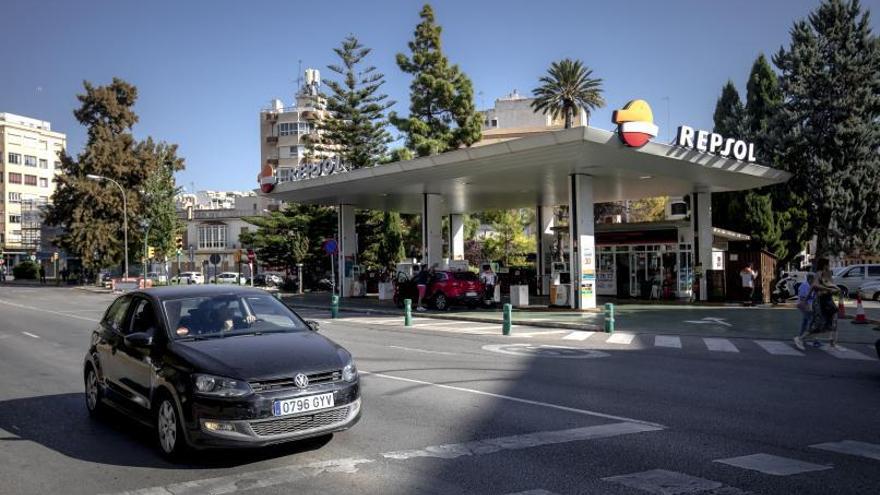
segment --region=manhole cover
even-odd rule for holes
[[[571,359],[586,359],[608,357],[609,353],[593,350],[580,348],[548,345],[526,344],[495,344],[482,346],[482,349],[487,351],[520,356]]]

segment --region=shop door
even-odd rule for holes
[[[650,288],[647,283],[647,253],[643,252],[630,253],[630,295],[633,297],[647,299],[650,294]]]
[[[631,297],[630,288],[630,255],[623,253],[617,253],[616,257],[616,266],[617,298],[627,298]]]

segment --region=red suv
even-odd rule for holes
[[[426,290],[424,305],[432,305],[439,310],[447,310],[451,304],[457,303],[466,305],[472,309],[479,306],[483,292],[483,286],[477,274],[466,271],[459,272],[455,271],[436,271]],[[417,290],[412,280],[399,280],[396,286],[394,297],[396,303],[402,307],[404,299],[409,298],[415,303],[417,299]]]

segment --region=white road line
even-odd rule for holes
[[[631,344],[635,336],[634,334],[622,333],[613,333],[606,341],[606,343],[627,345]]]
[[[850,349],[838,345],[836,350],[829,345],[823,345],[821,349],[834,357],[842,359],[855,360],[865,360],[874,361],[875,359],[857,351]]]
[[[91,322],[99,322],[100,319],[93,318],[89,318],[57,311],[49,310],[32,306],[25,305],[4,300],[0,299],[0,304],[4,304],[9,306],[51,314],[62,316],[66,318],[74,318],[83,320]]]
[[[528,448],[601,438],[615,437],[621,435],[660,430],[660,428],[643,424],[627,422],[621,422],[563,430],[546,431],[452,444],[432,446],[420,449],[398,451],[382,453],[381,456],[387,459],[402,460],[427,457],[431,458],[452,459],[465,456],[478,456],[495,453],[500,451],[519,450]]]
[[[682,345],[680,337],[676,336],[656,335],[654,343],[655,347],[680,348],[682,347]]]
[[[704,343],[709,351],[722,352],[727,352],[738,353],[739,349],[729,340],[724,338],[703,338]]]
[[[361,370],[361,373],[365,375],[435,387],[443,389],[469,393],[496,398],[542,407],[574,413],[614,420],[644,425],[659,429],[665,428],[665,426],[655,423],[583,409],[576,408],[538,401],[488,392],[456,386],[442,384],[380,373],[365,371]]]
[[[523,337],[530,337],[548,335],[552,335],[564,333],[568,333],[570,330],[539,330],[535,331],[521,333],[517,333],[516,336]],[[525,325],[512,325],[512,329],[521,329],[525,330],[534,329],[534,327],[529,327]],[[576,333],[582,333],[581,331]]]
[[[574,331],[569,334],[563,337],[563,340],[570,340],[583,341],[591,337],[595,332],[589,331]]]
[[[785,342],[779,341],[755,340],[753,341],[767,352],[774,355],[803,356],[805,355]]]
[[[334,473],[353,474],[359,470],[360,465],[375,462],[374,460],[350,458],[282,467],[205,479],[176,483],[130,491],[121,492],[117,495],[191,495],[208,493],[215,495],[235,493],[239,491],[276,486]]]
[[[26,336],[36,339],[40,339],[41,337],[37,335],[26,331],[22,331],[21,333]]]
[[[507,495],[559,495],[554,492],[552,492],[542,489],[534,489],[532,490],[528,490],[519,492],[504,494]]]
[[[428,350],[401,346],[391,345],[386,346],[386,347],[394,349],[404,350],[408,351],[424,353],[444,355],[458,355],[457,353],[449,352]]]
[[[719,489],[725,487],[721,482],[691,476],[683,473],[659,469],[654,470],[602,478],[603,481],[614,483],[645,492],[657,494],[687,494]]]
[[[787,476],[801,473],[831,469],[832,466],[815,464],[795,459],[762,453],[731,458],[714,460],[713,462],[721,463],[740,468],[777,476]]]
[[[838,442],[832,442],[812,445],[809,447],[823,450],[867,458],[880,461],[880,445],[864,442],[849,440],[845,440]]]

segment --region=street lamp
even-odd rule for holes
[[[149,254],[148,239],[150,225],[150,221],[147,219],[141,220],[141,225],[145,232],[144,235],[144,250],[143,257],[144,255],[143,272],[143,287],[147,288],[148,261]]]
[[[124,278],[128,280],[129,272],[128,239],[127,236],[127,200],[125,192],[121,185],[115,180],[104,176],[93,174],[87,174],[86,177],[91,180],[98,181],[108,181],[114,184],[120,191],[122,195],[123,201],[124,227]]]

